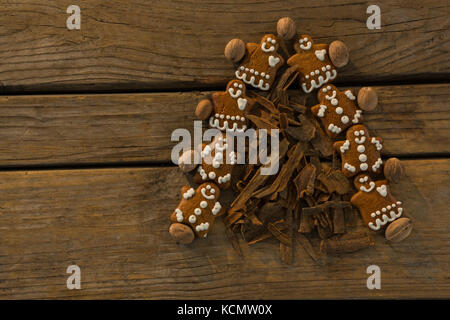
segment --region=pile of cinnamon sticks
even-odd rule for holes
[[[287,264],[292,263],[295,245],[301,245],[316,262],[323,262],[325,255],[351,252],[372,246],[373,242],[366,232],[351,232],[357,213],[348,201],[355,191],[350,181],[342,174],[340,160],[335,156],[332,146],[333,142],[326,134],[305,105],[307,97],[296,95],[296,101],[289,97],[287,89],[298,75],[294,66],[285,70],[272,90],[264,96],[253,92],[248,94],[259,104],[248,118],[256,129],[279,129],[280,133],[279,151],[277,155],[279,162],[279,169],[276,175],[261,175],[262,165],[254,164],[244,165],[241,176],[232,186],[237,195],[224,216],[224,221],[234,247],[240,251],[236,234],[240,233],[245,241],[251,245],[270,238],[276,238],[280,243],[281,260]],[[316,239],[320,239],[320,245],[314,245]]]

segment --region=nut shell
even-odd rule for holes
[[[403,178],[405,174],[405,170],[404,167],[399,159],[395,158],[390,158],[385,162],[384,169],[384,174],[387,179],[392,182],[397,183]]]
[[[224,52],[225,58],[235,63],[239,62],[244,56],[246,51],[246,47],[244,42],[240,39],[233,39],[228,42],[228,43],[225,48]]]
[[[373,110],[377,107],[378,101],[378,97],[376,92],[373,88],[369,87],[364,87],[359,90],[357,98],[359,108],[365,111],[369,111]]]
[[[400,242],[407,238],[410,235],[413,228],[413,224],[411,220],[408,218],[403,217],[396,220],[390,224],[387,228],[385,232],[385,238],[389,241],[396,243],[396,242]]]
[[[194,170],[198,165],[195,160],[196,158],[196,152],[197,154],[197,158],[199,162],[200,156],[197,151],[190,149],[192,150],[185,151],[180,157],[178,161],[178,165],[180,169],[184,172],[189,172]]]
[[[177,243],[182,244],[188,244],[192,243],[195,237],[194,234],[193,230],[188,226],[180,223],[172,223],[169,229],[169,232],[172,237]]]
[[[211,115],[213,108],[213,106],[210,100],[208,99],[204,99],[200,101],[197,106],[195,112],[196,117],[201,120],[206,120]]]
[[[334,66],[339,67],[337,68],[343,67],[348,64],[349,60],[349,51],[347,47],[344,42],[337,40],[332,42],[329,46],[329,55],[331,60],[334,65]]]
[[[289,40],[293,38],[296,34],[296,25],[294,21],[290,18],[289,17],[285,17],[280,19],[279,19],[277,23],[277,32],[280,37],[285,40]]]

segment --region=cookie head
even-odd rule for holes
[[[313,47],[313,41],[310,35],[299,35],[294,45],[294,48],[296,52],[300,53],[302,52],[311,50]]]
[[[246,93],[246,89],[245,85],[242,81],[238,80],[233,80],[229,82],[228,83],[226,89],[226,90],[231,97],[235,99],[245,95]]]
[[[338,105],[338,101],[337,96],[339,92],[339,91],[334,85],[328,84],[330,85],[325,85],[319,90],[318,91],[317,96],[319,101],[329,101],[333,106],[337,106]]]
[[[361,174],[357,176],[356,176],[354,180],[354,184],[357,190],[360,191],[366,192],[370,192],[375,188],[375,184],[369,176],[365,174]]]
[[[262,51],[268,53],[277,51],[279,46],[278,39],[275,35],[271,34],[267,34],[265,35],[264,35],[261,41],[261,47]]]
[[[362,144],[369,138],[369,134],[367,128],[363,125],[354,125],[347,130],[346,136],[348,140],[353,140],[358,144]]]

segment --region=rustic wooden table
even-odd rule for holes
[[[366,26],[368,2],[331,1],[200,1],[93,0],[73,1],[0,1],[0,299],[52,298],[249,299],[348,298],[450,298],[450,216],[448,207],[450,198],[450,105],[449,4],[441,0],[377,0],[381,10],[381,30],[369,30]],[[408,240],[394,245],[375,235],[375,248],[327,259],[327,265],[316,265],[300,246],[296,251],[294,265],[285,267],[280,261],[277,242],[268,241],[249,247],[242,243],[244,258],[239,257],[226,238],[223,223],[217,223],[209,238],[186,248],[177,247],[168,236],[168,215],[177,205],[185,176],[170,163],[170,134],[176,128],[192,128],[193,111],[197,101],[212,90],[222,90],[233,74],[233,68],[223,57],[223,46],[233,37],[257,42],[264,33],[275,32],[276,22],[282,16],[292,16],[301,31],[325,43],[339,38],[348,44],[352,62],[340,72],[338,85],[342,87],[374,85],[379,95],[379,108],[366,115],[366,123],[373,134],[385,140],[384,157],[395,156],[404,160],[408,176],[392,189],[415,221],[415,230]],[[81,6],[81,30],[66,29],[66,9],[71,3]],[[68,290],[66,268],[74,263],[81,268],[81,290]],[[366,267],[373,264],[381,268],[381,290],[368,290]]]

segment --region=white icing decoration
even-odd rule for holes
[[[360,154],[361,153],[365,152],[365,146],[363,145],[358,145],[357,150]]]
[[[217,215],[221,209],[222,207],[220,203],[218,202],[216,202],[212,210],[212,214],[215,215]]]
[[[201,215],[202,213],[201,209],[200,208],[196,208],[195,207],[194,212],[196,215]]]
[[[335,90],[333,90],[333,94],[331,96],[327,95],[325,95],[325,98],[330,101],[331,101],[331,100],[336,98],[336,94],[337,94]],[[329,88],[328,90],[330,90]]]
[[[356,110],[356,112],[353,119],[352,120],[353,123],[358,123],[359,121],[360,116],[361,118],[362,111],[360,110]]]
[[[245,73],[240,74],[242,73],[238,69],[235,73],[236,77],[241,80],[248,84],[251,84],[253,87],[258,88],[265,91],[269,90],[270,86],[270,84],[268,83],[263,83],[265,82],[261,79],[260,79],[258,84],[255,84],[255,77],[253,76],[252,75],[250,79],[247,79],[247,74]],[[271,78],[270,77],[268,74],[264,77],[267,79]]]
[[[207,200],[211,200],[215,199],[215,196],[213,194],[209,195],[206,194],[206,190],[207,189],[203,188],[202,187],[201,192],[204,198],[209,199]],[[210,192],[214,190],[215,191],[213,188]]]
[[[186,191],[183,195],[184,200],[185,199],[188,199],[192,197],[195,193],[195,190],[192,188],[190,188],[190,189]]]
[[[216,173],[212,171],[210,173],[209,171],[208,177],[211,179],[215,179],[216,175]]]
[[[207,203],[206,201],[201,201],[200,204],[201,209],[202,208],[206,208],[208,204]]]
[[[175,209],[176,214],[176,218],[178,222],[182,222],[184,220],[183,216],[183,212],[179,209],[177,209],[179,208]]]
[[[360,168],[362,171],[366,171],[368,168],[368,167],[367,163],[362,163],[360,164]]]
[[[189,218],[189,222],[192,224],[194,224],[195,223],[197,219],[195,215],[191,215]]]
[[[381,185],[381,186],[376,188],[377,192],[383,197],[386,197],[387,195],[387,189],[386,185]]]
[[[341,128],[332,123],[330,123],[329,127],[328,125],[328,130],[334,133],[339,134],[342,130]]]
[[[343,108],[341,107],[337,107],[335,110],[336,114],[340,114],[339,115],[343,113]]]
[[[325,105],[320,105],[320,108],[317,114],[318,117],[324,117],[324,113],[327,109],[327,106]]]
[[[366,137],[364,136],[360,137],[362,138],[355,138],[355,142],[358,144],[362,144],[366,141]],[[356,133],[355,134],[356,136]]]
[[[359,160],[362,162],[366,162],[367,160],[367,156],[364,154],[360,154],[359,156]]]
[[[375,144],[377,150],[380,151],[382,148],[382,144],[374,137],[372,137],[371,142],[373,144]]]
[[[207,175],[205,171],[202,167],[201,164],[198,168],[198,172],[200,175],[202,179],[202,180],[206,180],[208,176]]]
[[[349,171],[353,173],[356,172],[356,168],[353,166],[347,163],[344,164],[344,169],[347,169],[345,170]]]
[[[242,98],[238,98],[237,101],[238,107],[240,110],[244,110],[246,108],[247,100],[247,99]]]
[[[269,62],[270,67],[274,67],[280,62],[280,58],[279,57],[275,57],[271,55],[268,59],[268,64]]]
[[[346,153],[344,152],[348,150],[350,145],[350,141],[348,140],[346,140],[342,146],[340,148],[341,153]]]
[[[343,124],[347,124],[349,121],[349,120],[348,116],[345,115],[341,117],[341,121]]]
[[[228,92],[232,98],[238,98],[242,93],[242,91],[240,90],[236,90],[236,92],[234,88],[230,88],[229,87]],[[235,84],[237,84],[236,82]]]
[[[326,49],[321,49],[323,50],[316,50],[315,53],[316,57],[321,61],[324,61],[326,53]]]
[[[367,193],[372,191],[374,189],[375,185],[375,184],[372,180],[369,185],[370,185],[369,188],[364,187],[366,186],[362,186],[361,185],[360,190]]]
[[[218,183],[220,184],[228,182],[231,178],[231,174],[227,173],[229,174],[227,174],[224,176],[219,176],[218,179]]]
[[[377,171],[380,166],[381,166],[382,162],[381,158],[378,158],[378,159],[372,167],[372,169],[375,173]]]
[[[207,222],[203,223],[202,223],[196,226],[196,230],[197,232],[204,231],[208,230],[209,226],[209,223]]]
[[[270,46],[268,49],[266,46],[267,42],[263,42],[261,46],[261,48],[264,52],[268,53],[266,52],[271,52],[275,50],[275,46],[271,45]]]
[[[299,41],[300,45],[300,48],[304,50],[308,50],[312,47],[312,43],[311,41],[307,41],[307,42],[306,46],[302,44],[304,41],[304,39],[300,39]]]
[[[345,96],[346,95],[348,99],[353,100],[357,99],[356,98],[351,91],[352,90],[346,90],[345,92]]]
[[[336,70],[332,70],[331,74],[330,71],[326,71],[325,76],[326,74],[326,78],[325,80],[321,74],[317,79],[318,80],[318,84],[313,78],[310,82],[310,88],[308,89],[307,90],[306,83],[302,83],[302,89],[303,89],[305,93],[309,93],[315,88],[320,88],[323,84],[328,82],[329,81],[334,79],[337,75],[337,74]],[[328,65],[327,68],[328,70]]]

